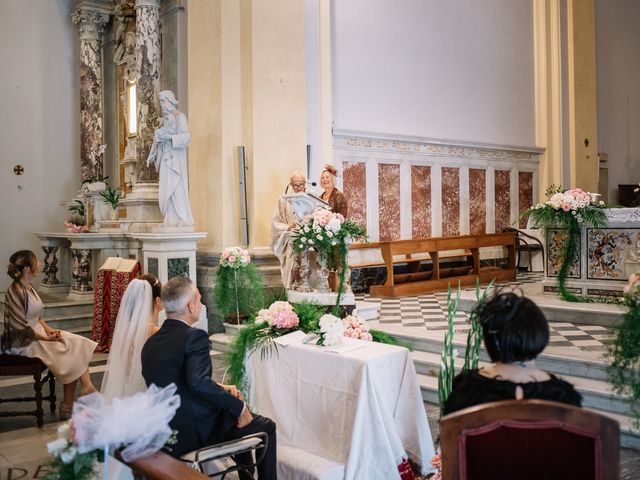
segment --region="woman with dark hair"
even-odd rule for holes
[[[320,198],[329,204],[329,209],[334,213],[339,213],[346,219],[348,212],[348,204],[344,194],[335,187],[335,179],[338,175],[336,167],[325,163],[320,179],[320,185],[324,190],[321,195]]]
[[[108,399],[130,396],[138,392],[146,390],[146,385],[142,376],[141,363],[141,351],[147,339],[158,331],[158,316],[163,307],[160,295],[162,286],[160,282],[155,276],[146,274],[131,281],[125,291],[119,309],[113,338],[105,372],[101,387],[101,393]]]
[[[32,251],[22,250],[11,255],[7,273],[13,280],[5,295],[4,327],[2,341],[2,352],[39,358],[64,386],[64,398],[60,406],[60,419],[65,420],[70,418],[75,397],[76,384],[79,379],[81,383],[81,396],[97,391],[89,376],[88,366],[97,344],[87,338],[68,332],[53,329],[42,319],[43,302],[32,285],[32,281],[36,274],[40,272],[42,264]]]
[[[475,307],[482,327],[484,344],[492,363],[477,370],[464,371],[454,378],[452,391],[444,406],[445,414],[478,404],[501,400],[518,399],[543,399],[581,406],[581,396],[572,385],[536,367],[535,359],[547,346],[549,339],[549,328],[545,316],[536,304],[529,299],[511,292],[507,293],[497,292],[493,298],[485,303]]]

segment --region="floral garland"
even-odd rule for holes
[[[328,263],[329,267],[340,268],[338,293],[333,311],[334,316],[338,315],[340,303],[345,290],[347,267],[348,243],[354,240],[366,240],[366,230],[361,226],[337,213],[332,212],[326,208],[317,208],[312,214],[305,217],[296,227],[293,232],[293,247],[296,252],[312,252],[316,251],[322,260]]]
[[[583,301],[593,301],[593,299],[576,295],[569,291],[566,286],[568,275],[577,251],[577,239],[579,238],[581,225],[585,225],[595,228],[606,228],[608,222],[604,211],[606,207],[603,201],[598,200],[599,194],[592,193],[576,188],[564,191],[559,186],[551,185],[545,193],[550,199],[543,204],[538,204],[522,213],[521,217],[530,217],[537,226],[544,229],[555,228],[567,230],[567,237],[559,254],[562,263],[557,276],[558,293],[563,300],[572,302]]]
[[[615,391],[620,395],[630,395],[631,410],[635,417],[635,425],[640,429],[640,274],[635,274],[630,276],[628,285],[624,288],[624,304],[628,309],[623,318],[621,324],[616,327],[613,343],[608,348],[608,355],[611,360],[611,364],[608,370],[611,381]]]
[[[231,383],[237,385],[242,390],[246,390],[245,371],[245,362],[248,356],[258,352],[262,358],[266,358],[277,350],[277,344],[273,341],[278,337],[300,329],[305,333],[317,335],[316,345],[328,346],[340,344],[345,337],[396,345],[401,344],[385,332],[369,329],[365,321],[354,312],[343,320],[333,315],[325,313],[325,307],[306,302],[292,305],[285,301],[276,301],[267,308],[259,311],[254,321],[247,324],[234,339],[227,357],[228,365],[228,373]]]

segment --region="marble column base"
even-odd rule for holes
[[[66,295],[70,290],[72,286],[68,283],[60,283],[53,285],[41,284],[38,288],[38,292],[45,293],[51,295]]]

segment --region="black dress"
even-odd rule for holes
[[[504,400],[512,400],[516,398],[516,389],[519,385],[523,391],[524,399],[537,399],[554,401],[577,406],[581,406],[582,397],[571,384],[550,374],[550,379],[545,381],[522,383],[515,383],[510,381],[487,377],[480,374],[478,370],[469,370],[461,373],[454,378],[452,392],[445,403],[444,414],[448,414],[468,407],[490,402]]]

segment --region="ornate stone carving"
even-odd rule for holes
[[[45,254],[43,271],[46,277],[42,280],[42,284],[49,285],[55,285],[60,283],[56,276],[58,269],[57,265],[58,261],[56,254],[58,250],[59,246],[42,246],[41,248]]]
[[[78,8],[71,14],[72,24],[77,25],[81,41],[86,40],[101,40],[102,31],[109,19],[109,15],[85,8]]]
[[[74,282],[71,290],[78,292],[89,292],[93,290],[91,283],[92,279],[91,264],[91,250],[87,249],[72,249],[73,270],[72,275]]]
[[[144,183],[153,183],[158,181],[158,176],[153,166],[147,166],[146,161],[149,154],[154,137],[154,133],[159,124],[159,111],[156,99],[159,88],[161,61],[159,6],[159,0],[136,0],[136,70],[138,75],[136,92],[137,102],[137,120],[138,124],[136,145],[137,153],[137,182]]]

